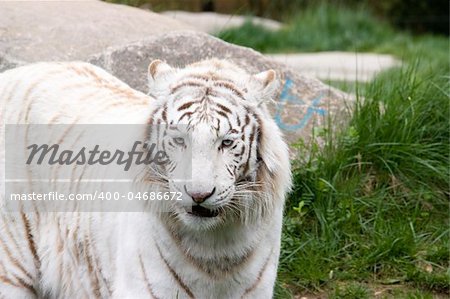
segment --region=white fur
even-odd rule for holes
[[[256,203],[254,195],[247,195],[249,208],[243,221],[225,218],[195,219],[185,214],[182,205],[171,207],[178,217],[176,221],[168,220],[168,214],[154,211],[105,213],[87,212],[53,213],[2,213],[0,223],[0,296],[7,298],[176,298],[190,298],[190,291],[195,298],[271,298],[277,271],[280,243],[284,197],[290,186],[290,171],[287,146],[282,140],[280,131],[265,108],[264,102],[271,99],[277,86],[271,71],[252,76],[225,61],[212,60],[194,64],[183,69],[174,69],[159,61],[149,76],[150,96],[137,92],[99,68],[83,63],[40,63],[8,71],[0,75],[0,117],[4,122],[0,128],[1,138],[0,159],[1,173],[0,180],[4,182],[4,124],[36,123],[85,124],[144,124],[155,111],[170,100],[168,93],[182,78],[190,74],[219,73],[232,81],[240,89],[245,90],[242,106],[252,110],[260,118],[263,132],[258,149],[262,157],[266,171],[263,180],[266,189],[271,191],[264,197],[265,203]],[[190,182],[195,188],[228,187],[234,183],[226,178],[212,148],[207,145],[215,141],[207,129],[197,126],[193,134],[192,149],[193,168]],[[252,254],[242,264],[227,271],[220,271],[214,266],[200,269],[199,265],[207,261],[217,263],[217,267],[225,267],[249,252]],[[214,197],[204,204],[213,206],[227,203],[232,198],[226,198],[219,204]],[[180,95],[187,99],[192,91],[186,91]],[[37,262],[34,256],[30,238],[36,250]],[[172,237],[174,231],[181,239]],[[256,171],[256,162],[250,168]]]

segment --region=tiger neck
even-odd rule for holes
[[[211,277],[217,279],[222,278],[237,271],[244,265],[250,261],[266,236],[267,230],[267,224],[260,223],[256,224],[243,224],[237,223],[231,224],[212,230],[198,231],[194,231],[186,229],[177,224],[165,222],[163,226],[169,236],[168,239],[155,238],[155,241],[163,259],[165,250],[176,247],[181,254],[182,258],[187,259],[191,264]]]

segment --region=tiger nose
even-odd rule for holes
[[[187,189],[185,184],[184,188],[186,193],[192,198],[195,203],[200,204],[202,203],[213,195],[216,190],[215,186],[211,191],[207,192],[199,192],[193,191],[195,192],[189,192]]]

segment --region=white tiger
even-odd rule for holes
[[[96,213],[75,211],[70,213],[2,212],[0,222],[0,298],[258,298],[272,298],[279,254],[284,199],[291,183],[288,150],[279,130],[266,109],[264,102],[271,99],[276,91],[277,83],[273,69],[253,76],[225,60],[206,60],[178,70],[156,59],[149,66],[149,96],[138,92],[99,68],[86,63],[39,63],[7,71],[0,75],[0,95],[2,127],[1,180],[5,179],[4,124],[166,124],[167,134],[161,137],[152,131],[147,136],[163,145],[169,153],[191,152],[191,161],[173,161],[156,175],[163,180],[154,188],[181,192],[183,200],[170,205],[166,214],[149,209],[144,212]],[[188,162],[192,162],[191,178],[180,179]],[[177,124],[187,124],[185,132],[170,129]],[[6,200],[1,189],[2,202]]]

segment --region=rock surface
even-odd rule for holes
[[[339,52],[334,52],[305,53],[293,54],[276,54],[266,55],[270,58],[283,63],[304,74],[326,80],[355,81],[359,81],[366,82],[371,80],[380,72],[387,69],[401,65],[401,62],[390,55],[370,53],[359,53]]]
[[[230,44],[204,33],[193,31],[178,31],[190,27],[167,17],[139,9],[97,1],[63,2],[15,2],[0,2],[0,71],[32,62],[48,61],[82,60],[91,62],[103,68],[138,90],[146,92],[147,70],[148,65],[152,59],[163,59],[172,65],[181,67],[192,62],[212,57],[229,59],[242,67],[249,72],[254,73],[269,69],[275,69],[282,82],[279,91],[278,101],[270,104],[270,108],[277,123],[284,132],[291,143],[301,138],[306,141],[311,137],[314,126],[323,126],[328,118],[332,120],[332,124],[337,127],[347,119],[347,101],[351,98],[344,93],[330,87],[315,79],[305,76],[283,64],[268,58],[250,49]]]
[[[275,69],[282,82],[279,91],[279,101],[270,104],[270,108],[277,123],[284,132],[289,142],[296,142],[300,137],[308,142],[315,126],[324,126],[329,117],[337,128],[347,119],[348,111],[347,101],[351,101],[350,97],[346,94],[330,87],[315,79],[302,75],[281,63],[276,62],[250,49],[230,44],[206,34],[197,32],[173,32],[121,47],[111,48],[89,60],[93,64],[100,66],[138,90],[146,92],[147,68],[152,59],[162,59],[174,66],[182,67],[196,61],[213,57],[228,59],[239,65],[250,73],[255,73],[269,69]]]
[[[190,26],[161,15],[129,6],[112,4],[99,1],[0,1],[0,71],[14,66],[32,62],[50,60],[82,60],[111,46],[124,45],[154,35],[176,30],[187,30],[192,29]]]
[[[242,26],[248,19],[254,24],[262,26],[270,30],[278,30],[282,28],[282,23],[269,19],[257,17],[253,17],[250,19],[245,16],[221,14],[212,12],[200,12],[172,11],[166,11],[161,14],[183,22],[197,29],[197,30],[209,33],[215,33],[225,29]]]

